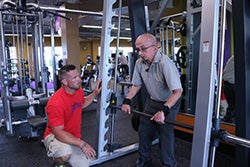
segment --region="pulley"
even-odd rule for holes
[[[182,23],[184,24],[181,24],[180,29],[180,34],[185,37],[186,37],[187,30],[187,26],[186,23]]]
[[[176,55],[176,60],[178,65],[182,68],[186,68],[187,64],[186,66],[186,59],[187,47],[185,46],[181,46],[178,51]]]

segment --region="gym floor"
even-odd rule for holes
[[[29,128],[27,124],[23,124],[14,127],[15,135],[10,136],[6,134],[6,129],[3,127],[1,127],[0,132],[0,166],[7,167],[53,167],[54,163],[52,159],[47,157],[45,150],[40,138],[37,140],[33,140],[25,138],[18,138],[26,134]],[[137,132],[132,128],[131,123],[131,116],[123,113],[117,110],[115,117],[114,140],[114,144],[121,146],[125,146],[133,144],[138,142]],[[89,107],[83,110],[83,118],[82,129],[83,139],[85,140],[95,148],[97,148],[97,142],[98,138],[96,118],[96,103],[92,103]],[[180,133],[176,132],[175,151],[176,156],[178,164],[178,167],[189,167],[190,165],[191,152],[192,146],[191,139],[186,140],[184,135]],[[133,167],[138,157],[138,152],[134,152],[127,155],[101,163],[93,167]],[[227,153],[221,149],[217,149],[216,154],[214,167],[231,167],[235,166],[234,157],[233,155]],[[161,167],[159,156],[158,144],[152,146],[153,167]],[[109,119],[107,122],[107,126],[110,126],[111,122]],[[106,136],[108,140],[110,137],[109,132]]]

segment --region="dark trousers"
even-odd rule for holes
[[[139,150],[140,158],[144,161],[152,160],[151,159],[151,150],[152,142],[155,138],[157,134],[159,138],[159,145],[161,156],[162,164],[168,166],[173,167],[177,166],[177,163],[174,154],[174,126],[169,124],[158,124],[155,122],[150,120],[150,118],[142,117],[141,117],[139,129]],[[147,98],[146,102],[144,112],[153,115],[157,112],[161,110],[163,107],[164,102],[157,102],[153,100]],[[175,106],[172,107],[169,113],[166,118],[166,119],[171,121],[175,121],[176,115],[179,110],[180,104],[181,99],[179,99]]]
[[[226,81],[224,81],[224,93],[226,100],[228,104],[226,116],[226,121],[232,121],[231,119],[235,117],[235,85],[230,83]]]

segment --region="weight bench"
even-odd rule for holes
[[[132,86],[132,83],[128,82],[119,82],[119,85],[123,86],[122,87],[121,95],[124,95],[124,87],[127,86],[129,87]]]

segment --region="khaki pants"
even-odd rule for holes
[[[46,148],[47,153],[48,157],[57,158],[67,155],[71,155],[71,156],[68,162],[71,165],[74,167],[89,167],[89,161],[79,147],[78,147],[61,142],[57,140],[53,134],[49,134],[43,141]]]

